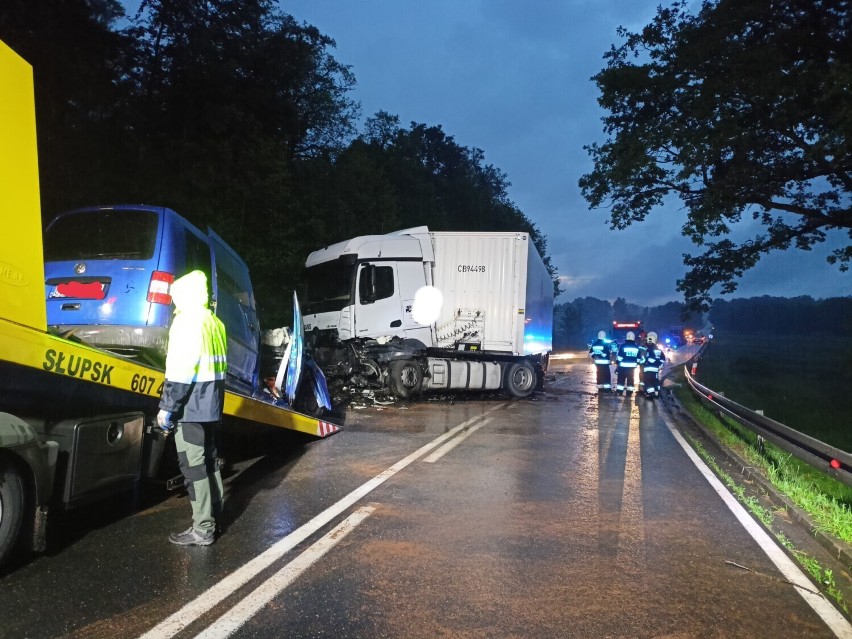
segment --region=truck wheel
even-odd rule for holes
[[[523,360],[509,365],[505,375],[503,387],[506,393],[510,396],[516,398],[524,398],[532,394],[535,388],[537,381],[537,375],[534,366],[527,360]]]
[[[24,507],[24,485],[20,473],[8,461],[0,458],[0,565],[2,565],[11,553],[16,544],[21,527]]]
[[[407,360],[395,360],[390,363],[390,374],[392,382],[396,395],[402,398],[409,398],[419,393],[423,382],[423,374],[419,362],[415,360],[405,359]]]

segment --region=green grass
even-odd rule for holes
[[[674,390],[678,400],[696,419],[715,434],[722,444],[733,450],[752,466],[760,470],[769,481],[795,504],[810,514],[819,530],[847,543],[852,543],[852,488],[799,460],[768,442],[760,448],[755,434],[733,422],[721,420],[698,401],[686,384]]]
[[[771,529],[775,517],[771,511],[763,506],[756,497],[747,494],[745,488],[726,472],[695,438],[687,435],[691,446],[737,498],[778,540],[796,559],[799,563],[821,587],[824,592],[836,602],[845,613],[849,612],[843,593],[835,581],[833,570],[824,567],[813,557],[795,547],[791,541],[781,532],[776,532]],[[707,424],[720,438],[741,449],[745,446],[739,437],[731,434],[725,426],[692,398],[687,408],[703,422],[708,418],[711,423]],[[843,522],[841,529],[849,533],[851,517],[848,506],[840,505],[834,509],[836,515],[841,515]],[[682,401],[692,392],[682,387],[678,392]],[[797,481],[803,490],[808,481],[801,477]],[[754,453],[760,455],[759,451],[755,448]]]
[[[852,383],[852,338],[809,336],[748,336],[730,334],[715,337],[699,363],[697,381],[752,410],[762,409],[766,416],[842,450],[852,451],[852,421],[849,416],[848,402]]]

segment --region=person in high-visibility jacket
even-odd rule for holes
[[[598,392],[610,392],[612,389],[612,375],[610,366],[612,362],[612,358],[614,351],[614,342],[606,338],[606,331],[600,331],[596,339],[591,345],[589,349],[589,354],[595,366],[596,372],[596,380]]]
[[[166,432],[174,432],[179,463],[192,508],[192,524],[186,531],[171,534],[168,540],[177,545],[211,545],[216,538],[216,517],[220,515],[224,502],[223,485],[216,458],[215,430],[223,411],[227,365],[227,341],[225,326],[210,310],[206,275],[201,271],[193,271],[173,282],[170,291],[176,310],[170,330],[166,361],[165,379],[157,419],[159,426]]]
[[[662,348],[657,343],[657,335],[653,332],[649,332],[647,336],[643,365],[644,389],[645,396],[649,398],[654,398],[659,397],[660,391],[659,372],[661,371],[666,358]]]
[[[616,393],[623,394],[625,390],[629,396],[635,391],[634,381],[636,370],[639,363],[640,351],[640,347],[635,341],[635,334],[632,332],[628,332],[624,343],[619,346],[616,357],[617,367],[617,376]]]

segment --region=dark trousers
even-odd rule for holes
[[[659,395],[660,387],[658,376],[658,371],[648,371],[643,371],[644,390],[647,395]]]
[[[184,483],[191,503],[193,528],[203,534],[216,529],[216,516],[221,514],[224,498],[222,479],[216,463],[217,454],[215,440],[216,423],[179,422],[176,430],[175,441],[180,469],[184,478]]]
[[[595,364],[597,389],[601,389],[610,390],[612,386],[612,376],[610,366],[609,364]]]
[[[636,367],[630,367],[618,366],[617,371],[617,385],[616,387],[618,392],[622,392],[626,389],[630,394],[635,390],[635,375]]]

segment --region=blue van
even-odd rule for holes
[[[170,208],[141,205],[117,205],[76,209],[58,214],[46,228],[44,236],[45,288],[48,327],[51,332],[160,368],[164,367],[172,311],[170,285],[174,280],[195,269],[206,272],[211,290],[211,307],[227,328],[229,376],[254,386],[257,380],[260,331],[253,291],[247,265],[212,229],[205,234]]]

